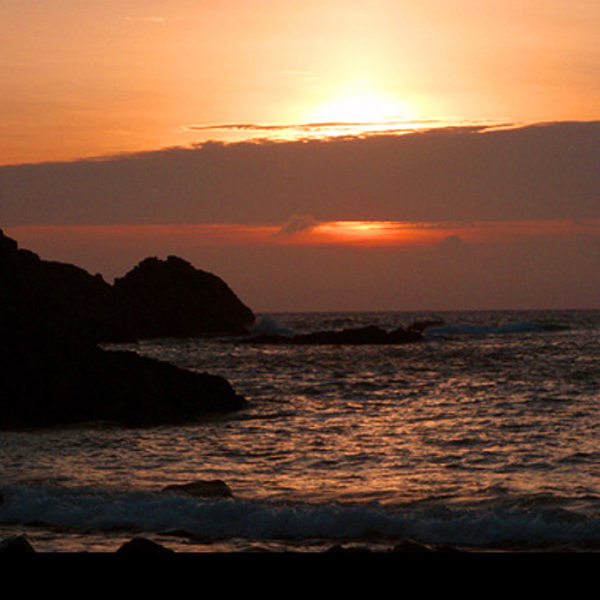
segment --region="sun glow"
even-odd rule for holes
[[[357,124],[383,124],[394,121],[411,121],[417,118],[415,111],[409,102],[375,89],[365,89],[350,87],[350,89],[337,93],[327,100],[309,110],[307,116],[308,120],[314,122],[326,122]]]
[[[414,242],[420,233],[408,224],[380,221],[333,221],[318,225],[313,231],[315,235],[328,240],[342,244],[397,244],[410,241]]]

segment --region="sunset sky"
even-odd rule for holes
[[[513,308],[599,308],[600,222],[600,35],[600,3],[596,0],[306,0],[299,2],[276,0],[1,0],[0,5],[0,228],[43,257],[75,263],[112,280],[146,256],[177,254],[223,277],[255,311]]]

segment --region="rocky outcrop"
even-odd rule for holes
[[[11,555],[32,554],[36,552],[26,536],[22,535],[15,535],[1,541],[0,544],[0,555]]]
[[[99,275],[93,276],[82,269],[72,265],[42,260],[32,252],[18,248],[17,243],[0,232],[0,336],[4,339],[11,337],[22,340],[24,335],[32,335],[40,339],[95,341],[102,339],[105,333],[113,329],[113,316],[111,310],[111,288]]]
[[[120,325],[119,333],[136,338],[187,337],[221,334],[239,334],[247,332],[254,322],[255,318],[251,310],[240,301],[225,282],[213,274],[194,268],[188,261],[170,255],[165,261],[153,257],[143,261],[122,278],[116,279],[113,288],[113,295]]]
[[[247,406],[247,401],[236,393],[228,381],[219,376],[183,370],[170,364],[139,356],[131,352],[117,352],[79,344],[75,346],[49,342],[32,345],[0,343],[0,428],[48,427],[86,422],[104,422],[122,426],[137,427],[190,422],[200,419],[208,413],[220,413],[239,410]]]
[[[244,408],[247,404],[223,377],[189,371],[132,353],[102,350],[97,342],[119,336],[119,327],[125,313],[115,303],[113,289],[99,276],[93,276],[74,266],[44,261],[31,252],[19,249],[16,243],[0,233],[0,428],[45,427],[92,421],[99,421],[129,426],[144,426],[195,421],[210,412],[224,412]]]
[[[102,342],[119,341],[156,337],[190,337],[220,334],[238,334],[247,332],[254,322],[256,316],[239,299],[224,281],[215,275],[195,268],[185,260],[172,256],[164,261],[154,258],[147,258],[111,286],[99,275],[92,275],[73,265],[43,260],[32,252],[18,248],[17,243],[4,235],[0,229],[0,327],[20,330],[24,320],[41,334],[57,337],[82,338],[88,341]]]
[[[116,551],[117,554],[130,555],[136,556],[137,555],[166,555],[175,553],[174,551],[158,543],[143,537],[135,537],[130,540],[119,547]]]
[[[249,343],[266,344],[319,345],[327,344],[332,345],[355,345],[378,344],[401,344],[417,342],[424,339],[421,332],[409,329],[399,328],[389,332],[377,326],[368,326],[357,328],[352,328],[341,330],[331,330],[291,336],[277,335],[260,335],[249,337],[243,341]]]

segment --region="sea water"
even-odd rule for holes
[[[262,550],[323,551],[335,545],[387,550],[406,539],[473,550],[600,550],[600,311],[476,311],[423,313],[319,313],[259,315],[256,330],[285,335],[369,325],[390,329],[424,320],[437,321],[425,331],[425,341],[401,345],[327,346],[253,344],[241,339],[162,339],[108,347],[126,349],[192,370],[223,375],[249,402],[248,409],[195,424],[133,429],[86,424],[60,429],[0,432],[0,538],[25,533],[37,551],[112,552],[125,541],[141,534],[179,552]],[[205,499],[160,493],[165,486],[202,479],[223,479],[232,490],[233,498]]]

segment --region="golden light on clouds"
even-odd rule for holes
[[[170,241],[187,246],[217,247],[230,246],[339,246],[372,248],[383,247],[413,248],[435,247],[449,240],[468,244],[505,243],[517,237],[556,236],[572,236],[600,231],[600,221],[593,219],[578,222],[566,220],[465,223],[418,223],[387,221],[318,221],[308,216],[295,216],[286,224],[177,224],[81,225],[23,225],[3,228],[7,234],[21,241],[24,246],[29,244],[35,247],[56,240],[58,244],[66,240],[81,242],[128,240],[132,242],[154,240],[159,248]]]
[[[282,2],[276,0],[224,3],[213,0],[197,3],[179,0],[155,3],[88,0],[84,2],[6,2],[0,9],[0,69],[0,109],[4,117],[0,129],[0,164],[63,160],[189,144],[220,136],[230,139],[232,131],[189,129],[188,124],[250,123],[293,124],[312,122],[386,122],[390,120],[482,120],[523,122],[597,119],[600,94],[597,82],[599,46],[600,3],[585,1],[536,0],[514,4],[462,0],[456,3],[379,0]],[[267,136],[280,136],[281,130],[268,130]]]

